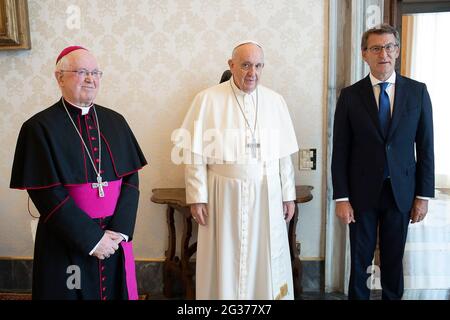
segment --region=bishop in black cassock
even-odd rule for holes
[[[33,116],[23,124],[18,137],[12,172],[10,187],[27,190],[40,215],[35,241],[32,292],[33,299],[137,299],[137,291],[132,242],[139,196],[138,171],[146,164],[146,160],[130,128],[124,118],[117,112],[93,103],[102,73],[98,69],[96,61],[92,54],[82,47],[68,47],[58,56],[55,74],[63,96],[57,103]]]

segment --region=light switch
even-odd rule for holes
[[[316,160],[317,150],[315,149],[300,149],[299,154],[299,170],[316,170]]]

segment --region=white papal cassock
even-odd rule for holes
[[[240,91],[231,80],[200,92],[194,99],[181,128],[173,137],[175,144],[182,149],[187,162],[197,160],[194,164],[187,163],[185,173],[187,203],[207,203],[208,211],[207,226],[199,226],[198,233],[196,268],[196,299],[293,299],[293,287],[287,228],[284,218],[282,201],[295,200],[295,179],[290,155],[298,151],[298,146],[288,109],[282,96],[260,85],[250,94]],[[253,130],[260,145],[256,158],[247,144],[252,140]],[[231,88],[231,84],[251,128],[249,129]],[[253,128],[256,116],[257,120],[256,132]]]

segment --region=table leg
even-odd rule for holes
[[[294,287],[294,296],[297,300],[302,292],[302,263],[299,257],[299,252],[297,252],[296,243],[296,227],[298,220],[299,211],[296,203],[294,215],[290,222],[289,227],[289,232],[288,232],[290,252],[293,277]]]
[[[192,277],[194,273],[189,263],[191,255],[195,252],[189,245],[192,233],[192,220],[190,215],[186,216],[186,214],[184,218],[182,239],[181,258],[181,276],[185,291],[185,299],[191,300],[195,299],[195,288]]]
[[[163,290],[165,296],[169,298],[173,296],[172,290],[174,273],[179,263],[178,257],[175,257],[176,243],[176,236],[174,220],[174,208],[168,206],[167,209],[166,214],[168,229],[168,248],[165,252],[166,258],[164,263],[163,280],[164,286]]]

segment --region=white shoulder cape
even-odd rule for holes
[[[238,106],[228,81],[202,91],[196,95],[186,115],[182,125],[171,137],[176,146],[206,158],[222,161],[233,162],[243,158],[245,154],[246,133],[245,120]],[[286,103],[281,95],[261,85],[258,85],[258,101],[257,129],[260,146],[260,160],[265,161],[280,159],[298,151],[298,145],[295,133]]]

